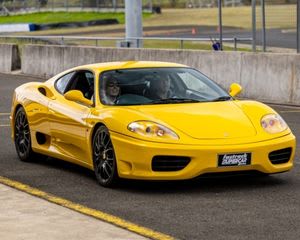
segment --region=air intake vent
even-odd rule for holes
[[[287,163],[290,159],[292,151],[292,148],[285,148],[280,150],[274,151],[269,154],[269,158],[273,165],[274,164],[278,164]]]
[[[178,171],[183,169],[189,164],[190,160],[190,158],[189,157],[175,156],[154,156],[152,160],[152,170],[154,171],[158,171],[162,172],[167,171]]]
[[[46,95],[46,90],[44,88],[40,87],[38,89],[40,93],[44,95],[45,97]]]

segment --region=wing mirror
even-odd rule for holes
[[[234,97],[238,95],[242,90],[242,88],[239,84],[235,83],[233,83],[230,85],[229,92],[230,96]]]
[[[68,91],[68,92],[64,94],[65,99],[72,101],[79,102],[84,104],[88,106],[92,106],[93,105],[93,101],[90,100],[84,97],[81,91],[77,90],[72,90]]]

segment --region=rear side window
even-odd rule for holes
[[[72,73],[69,73],[65,75],[57,80],[55,86],[58,92],[61,92],[59,93],[64,94],[65,91],[67,86],[70,81],[70,80],[74,74],[74,72],[70,72]]]

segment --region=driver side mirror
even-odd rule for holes
[[[230,85],[229,92],[230,96],[234,97],[238,95],[242,90],[242,87],[237,83],[233,83]]]
[[[92,106],[93,105],[93,101],[90,100],[84,97],[81,91],[77,90],[71,90],[67,92],[64,95],[65,99],[76,102],[79,102],[84,104],[88,106]]]

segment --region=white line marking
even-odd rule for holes
[[[285,111],[278,111],[281,113],[300,113],[300,110],[287,110]]]
[[[9,113],[0,113],[0,116],[9,116],[11,114]]]
[[[291,105],[277,104],[268,103],[266,104],[272,107],[276,107],[288,109],[295,109],[299,110],[300,108],[300,106],[298,105]]]
[[[0,125],[0,127],[10,127],[10,125]]]

